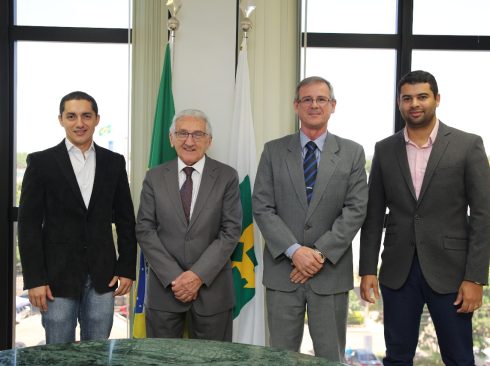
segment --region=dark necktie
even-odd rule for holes
[[[307,201],[309,205],[313,192],[314,187],[317,174],[317,160],[315,152],[317,148],[316,144],[312,141],[309,141],[306,145],[307,151],[305,155],[303,165],[306,191]]]
[[[190,213],[192,198],[193,182],[191,177],[194,170],[194,168],[190,167],[185,167],[183,170],[186,175],[186,179],[182,186],[180,190],[181,199],[185,216],[188,223],[190,219]]]

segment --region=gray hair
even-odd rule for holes
[[[299,94],[300,88],[306,85],[314,84],[315,83],[325,83],[329,89],[330,93],[330,99],[335,100],[334,91],[332,84],[330,82],[323,78],[318,76],[312,76],[304,79],[297,84],[295,92],[295,101],[299,101]]]
[[[172,135],[175,131],[176,122],[180,119],[184,117],[189,117],[187,116],[198,118],[204,121],[206,126],[206,131],[205,131],[211,138],[212,134],[212,129],[211,125],[207,116],[203,111],[196,109],[186,109],[174,115],[169,131]]]

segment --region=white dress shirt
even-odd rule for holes
[[[95,173],[96,160],[95,155],[95,150],[93,140],[89,149],[84,153],[67,139],[65,139],[65,142],[72,166],[81,192],[86,208],[88,208],[93,188]]]
[[[203,171],[205,163],[206,156],[203,156],[200,160],[190,167],[195,168],[191,176],[193,184],[192,197],[190,212],[190,218],[191,218],[199,189],[201,181]],[[184,183],[186,179],[186,175],[183,169],[188,166],[178,157],[178,166],[179,190]]]

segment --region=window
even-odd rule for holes
[[[126,0],[71,0],[67,1],[63,0],[15,0],[14,21],[16,25],[27,26],[71,27],[110,28],[127,28],[130,21],[130,1]]]
[[[433,73],[438,81],[441,101],[437,114],[440,119],[450,125],[482,136],[490,160],[490,121],[486,112],[486,87],[490,81],[487,70],[490,63],[490,27],[486,16],[490,10],[490,4],[484,0],[457,1],[439,0],[377,1],[335,0],[303,0],[301,21],[300,78],[315,75],[321,76],[332,82],[338,102],[335,113],[330,119],[328,128],[331,132],[361,143],[365,149],[368,173],[375,142],[402,128],[403,124],[396,106],[396,84],[400,77],[411,70],[422,69]],[[355,349],[360,348],[372,350],[376,355],[383,357],[385,350],[382,317],[382,304],[368,306],[360,301],[358,283],[350,296],[350,303],[347,338],[347,348]],[[434,359],[439,359],[436,337],[426,310],[422,317],[421,329],[416,360],[417,365],[434,365]],[[481,351],[489,347],[485,325],[490,317],[490,292],[485,290],[483,307],[473,318],[475,355],[481,356]],[[354,255],[355,281],[360,281],[357,275],[359,246],[357,237],[353,244]],[[313,350],[306,331],[301,351],[309,353]]]
[[[45,149],[59,143],[64,138],[65,134],[58,121],[60,98],[72,91],[79,90],[87,92],[95,98],[99,106],[100,122],[95,132],[94,141],[99,145],[122,154],[129,160],[130,50],[130,13],[132,2],[128,0],[50,0],[42,2],[30,0],[9,0],[11,5],[15,8],[11,34],[13,44],[11,76],[15,83],[9,87],[13,97],[13,123],[15,127],[13,156],[15,160],[12,177],[14,189],[12,205],[17,207],[23,175],[26,165],[25,160],[28,153]],[[15,243],[13,252],[15,291],[15,313],[14,346],[32,346],[44,343],[44,330],[41,324],[39,311],[31,306],[26,299],[27,291],[23,291],[22,271],[17,247]],[[114,323],[111,338],[127,338],[129,331],[128,315],[129,299],[128,295],[116,298]],[[16,244],[16,225],[14,221],[14,239]]]

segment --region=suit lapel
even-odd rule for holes
[[[55,147],[55,152],[54,157],[63,175],[67,181],[75,196],[77,201],[85,208],[85,204],[74,172],[73,167],[70,160],[64,139],[62,142]]]
[[[177,214],[182,221],[185,226],[188,226],[187,222],[183,208],[182,203],[180,196],[178,171],[178,167],[177,158],[168,163],[170,164],[165,165],[162,171],[162,175],[161,180],[164,184],[164,186],[168,192],[168,195],[166,195],[165,200],[169,200],[174,207]]]
[[[403,130],[400,130],[395,136],[395,151],[400,170],[404,180],[414,200],[417,200],[415,189],[413,184],[409,166],[408,160],[405,140]]]
[[[312,198],[309,207],[307,218],[308,219],[314,211],[318,205],[324,192],[325,191],[330,180],[336,169],[339,159],[338,155],[339,147],[335,135],[328,133],[321,153],[317,176]]]
[[[442,122],[439,123],[439,128],[436,139],[432,148],[424,176],[422,184],[418,202],[420,203],[429,184],[434,174],[435,170],[446,150],[449,143],[449,139],[447,138],[450,132]]]
[[[288,145],[287,150],[288,150],[285,159],[291,181],[298,198],[298,200],[302,206],[306,213],[308,209],[308,205],[306,197],[305,182],[304,177],[302,157],[301,145],[299,133],[295,133],[291,138]]]
[[[97,202],[97,196],[100,192],[101,188],[106,181],[107,167],[109,164],[109,156],[106,151],[102,149],[94,143],[96,164],[95,165],[95,170],[94,181],[92,191],[90,198],[88,209],[89,211],[93,208],[94,202]],[[114,177],[111,178],[114,179]]]
[[[218,176],[218,167],[215,163],[214,160],[206,156],[205,163],[199,189],[189,224],[189,230],[198,218],[204,206],[206,201],[211,194],[212,189]]]

